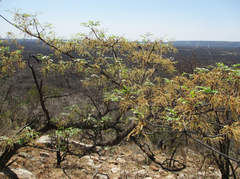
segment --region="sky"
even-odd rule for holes
[[[62,36],[68,38],[77,33],[88,33],[90,30],[80,25],[82,22],[93,21],[101,21],[101,27],[108,30],[107,35],[117,35],[122,36],[130,40],[141,40],[140,36],[150,32],[157,38],[165,37],[165,40],[174,40],[178,41],[182,40],[191,41],[240,41],[240,0],[117,0],[30,0],[3,0],[0,3],[0,14],[9,20],[13,20],[13,15],[5,10],[13,11],[16,9],[21,9],[21,12],[33,13],[34,14],[39,12],[43,13],[38,18],[41,23],[45,22],[52,23],[55,31],[58,36]],[[7,31],[18,33],[17,29],[9,24],[0,17],[0,36],[5,37]]]

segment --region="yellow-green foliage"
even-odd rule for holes
[[[205,133],[207,136],[202,140],[210,140],[217,141],[222,140],[226,137],[230,139],[233,137],[239,144],[240,134],[240,125],[239,121],[240,109],[239,83],[240,75],[239,65],[233,65],[231,68],[220,63],[215,67],[211,67],[208,69],[197,68],[195,74],[184,76],[175,76],[172,80],[165,83],[164,87],[168,93],[165,94],[169,107],[174,111],[170,114],[176,119],[172,119],[166,116],[166,119],[170,121],[175,129],[182,130],[186,129],[199,132],[199,137],[202,137],[200,133]],[[216,125],[220,125],[222,129],[218,132]],[[168,116],[168,113],[164,114]]]
[[[199,138],[205,141],[212,140],[219,141],[227,137],[229,138],[234,137],[235,141],[239,143],[239,130],[240,132],[239,119],[240,106],[239,97],[239,80],[240,72],[237,65],[232,67],[228,67],[223,64],[218,64],[217,67],[201,68],[197,68],[194,74],[190,75],[175,76],[173,79],[162,79],[159,75],[163,72],[174,72],[174,62],[164,56],[170,52],[178,52],[170,43],[166,43],[161,39],[151,40],[152,36],[149,33],[143,36],[143,43],[130,41],[122,37],[114,36],[107,36],[104,30],[100,30],[96,28],[101,23],[92,21],[81,24],[90,29],[89,35],[78,34],[70,40],[64,40],[56,38],[54,32],[51,31],[51,24],[39,25],[36,16],[15,12],[15,26],[25,33],[40,40],[51,47],[55,54],[60,58],[63,53],[70,58],[68,62],[60,60],[57,64],[50,57],[44,56],[39,56],[43,63],[42,72],[45,75],[56,72],[61,73],[68,71],[74,71],[80,73],[85,77],[82,81],[84,87],[88,89],[98,88],[104,86],[104,102],[113,101],[121,112],[134,110],[138,125],[130,134],[136,135],[140,133],[145,125],[149,122],[155,122],[161,120],[161,124],[171,126],[175,130],[184,131],[195,131]],[[217,130],[214,124],[220,125],[222,130]]]
[[[22,61],[22,53],[23,47],[19,46],[19,49],[17,50],[11,50],[10,47],[5,45],[4,42],[5,41],[0,41],[0,78],[4,77],[4,76],[13,74],[15,72],[16,68],[24,68],[25,64],[26,63]]]
[[[107,36],[104,30],[97,29],[99,22],[90,22],[82,24],[90,29],[91,33],[88,35],[79,34],[69,41],[54,38],[50,35],[45,33],[46,38],[45,43],[51,46],[57,56],[66,54],[73,60],[67,61],[59,61],[59,63],[55,63],[48,57],[42,56],[43,64],[42,71],[44,75],[55,72],[62,73],[68,70],[76,71],[86,76],[82,81],[85,88],[97,88],[100,86],[111,86],[104,91],[105,95],[105,101],[113,101],[118,104],[120,111],[126,111],[130,109],[135,110],[138,121],[138,127],[131,133],[138,134],[146,123],[143,120],[150,122],[155,121],[153,116],[160,115],[162,122],[167,124],[178,130],[192,130],[212,136],[222,134],[226,134],[230,137],[234,136],[237,142],[238,138],[239,125],[237,125],[239,112],[239,100],[238,93],[239,73],[237,67],[227,67],[220,63],[216,68],[210,67],[209,69],[197,68],[195,73],[191,75],[176,76],[171,79],[163,79],[159,76],[161,72],[174,72],[174,66],[172,61],[164,56],[170,52],[178,52],[170,43],[164,43],[162,39],[151,40],[151,34],[146,34],[143,38],[144,43],[129,41],[123,37],[113,36]],[[223,130],[217,132],[212,123],[216,123],[216,119],[221,120],[217,122],[225,126]],[[220,108],[224,112],[229,112],[231,120],[225,121],[227,117],[219,113]],[[76,58],[71,55],[74,51],[80,57]],[[211,137],[215,140],[221,139],[224,135],[217,137]],[[36,34],[26,31],[25,32],[34,36]],[[42,36],[37,37],[41,40]]]

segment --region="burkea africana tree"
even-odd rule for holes
[[[25,146],[33,146],[32,141],[43,134],[51,132],[55,139],[55,149],[57,156],[57,162],[59,166],[67,155],[75,155],[80,157],[94,152],[98,154],[103,146],[113,146],[118,144],[124,139],[133,140],[148,157],[164,169],[171,171],[180,171],[186,167],[183,163],[174,159],[174,152],[171,158],[162,163],[157,160],[148,145],[143,141],[151,139],[151,135],[171,132],[176,134],[174,140],[185,143],[195,141],[210,150],[224,178],[229,178],[230,170],[234,178],[236,178],[235,172],[239,163],[237,150],[240,141],[239,104],[239,84],[240,74],[239,65],[228,67],[221,63],[214,67],[204,68],[197,68],[193,74],[185,74],[163,79],[162,74],[170,73],[174,74],[174,62],[164,56],[170,52],[178,52],[170,43],[165,43],[160,39],[152,40],[150,34],[143,35],[143,42],[134,42],[118,36],[107,36],[105,31],[97,28],[100,23],[91,21],[81,24],[90,29],[90,34],[78,34],[69,40],[57,38],[51,27],[51,24],[40,24],[35,15],[17,12],[13,12],[15,21],[11,22],[2,16],[1,17],[28,36],[35,38],[52,48],[59,61],[52,60],[50,55],[30,54],[27,63],[35,83],[35,96],[41,109],[42,116],[36,113],[14,137],[1,137],[1,145],[5,150],[0,159],[0,169],[7,167],[9,161],[18,149]],[[65,93],[53,89],[49,90],[44,85],[50,75],[55,74],[63,75],[69,73],[80,73],[79,86],[69,86],[71,90]],[[63,97],[69,97],[83,93],[88,103],[77,103],[61,109],[57,114],[55,110]],[[65,61],[61,60],[62,55],[66,55],[69,59]],[[106,135],[111,132],[112,138],[107,140]],[[34,65],[41,65],[40,69]]]

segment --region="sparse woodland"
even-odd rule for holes
[[[23,59],[21,54],[25,48],[16,44],[18,50],[10,50],[6,41],[2,40],[0,45],[0,60],[1,96],[0,111],[1,131],[0,145],[3,152],[0,158],[0,171],[9,166],[9,162],[18,149],[29,146],[36,147],[56,152],[57,159],[56,163],[59,168],[63,160],[69,155],[81,157],[93,153],[101,153],[103,147],[117,145],[123,141],[134,142],[152,161],[165,170],[179,172],[187,167],[184,162],[175,159],[177,150],[183,146],[190,147],[194,143],[213,159],[221,172],[223,179],[231,177],[237,178],[240,151],[239,147],[240,139],[240,74],[239,63],[228,67],[223,62],[200,68],[190,62],[186,70],[182,69],[176,73],[177,62],[165,56],[169,53],[178,53],[171,43],[164,43],[164,39],[156,39],[150,34],[142,35],[143,42],[134,42],[118,36],[108,36],[105,31],[99,28],[100,23],[91,21],[81,24],[89,29],[89,34],[77,34],[68,40],[57,38],[50,24],[41,24],[35,15],[17,12],[13,12],[14,18],[12,22],[1,16],[8,23],[16,27],[20,33],[24,33],[26,38],[36,38],[46,46],[50,47],[58,61],[52,59],[53,55],[45,55],[37,53],[29,54],[28,59]],[[168,144],[172,146],[172,157],[160,162],[156,159],[153,150],[145,141],[149,141],[163,148]],[[30,77],[34,85],[23,94],[13,88],[20,74]],[[39,137],[46,134],[52,136],[54,140],[52,146],[44,147],[35,145],[34,141]],[[59,75],[64,80],[65,88],[56,87],[53,78]],[[66,56],[69,60],[62,60],[62,56]],[[10,129],[19,130],[13,134]],[[30,83],[22,78],[22,83]]]

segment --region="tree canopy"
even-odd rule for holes
[[[81,24],[90,30],[89,34],[77,34],[68,40],[56,37],[51,24],[42,24],[37,20],[37,16],[16,11],[12,22],[0,16],[18,29],[28,37],[36,38],[51,48],[60,61],[52,60],[51,55],[35,54],[29,54],[29,58],[25,59],[32,74],[35,84],[35,97],[41,107],[44,117],[40,117],[36,114],[25,126],[25,130],[19,132],[18,137],[15,136],[11,139],[1,138],[1,145],[5,147],[5,153],[1,157],[1,168],[5,167],[13,153],[20,147],[31,145],[29,141],[51,130],[54,137],[58,136],[57,145],[58,153],[65,152],[58,160],[59,164],[66,155],[73,155],[82,156],[92,152],[98,152],[102,146],[111,146],[116,145],[126,138],[131,139],[156,163],[166,170],[179,171],[186,167],[182,162],[175,160],[173,156],[164,163],[158,162],[151,150],[143,141],[151,139],[151,135],[171,132],[175,134],[174,138],[180,143],[183,141],[188,142],[195,141],[211,150],[216,162],[224,177],[229,177],[230,169],[236,179],[233,161],[238,167],[239,162],[237,153],[240,140],[239,105],[239,83],[240,75],[239,64],[228,66],[221,63],[203,68],[196,68],[193,74],[184,73],[176,76],[175,67],[176,62],[165,55],[169,53],[176,53],[177,51],[170,42],[166,43],[163,39],[156,39],[149,33],[142,36],[142,42],[128,40],[123,37],[107,35],[105,31],[98,28],[100,22],[91,21]],[[64,93],[58,90],[48,89],[44,84],[50,75],[55,74],[63,75],[73,73],[79,74],[79,86],[71,87],[71,91]],[[13,66],[24,67],[21,57],[21,49],[9,52],[9,47],[4,47],[1,41],[0,57],[1,61],[1,78],[5,75],[13,72]],[[62,97],[69,97],[80,93],[84,94],[88,102],[77,103],[62,109],[56,113],[50,104],[58,107]],[[75,149],[68,138],[80,142],[79,148]],[[105,137],[109,131],[114,134],[110,140]],[[40,70],[35,68],[33,61],[37,62],[41,66]],[[68,57],[68,60],[62,60],[63,55]],[[12,141],[12,145],[5,141]],[[180,165],[174,165],[175,161]],[[142,134],[145,138],[141,138]]]

